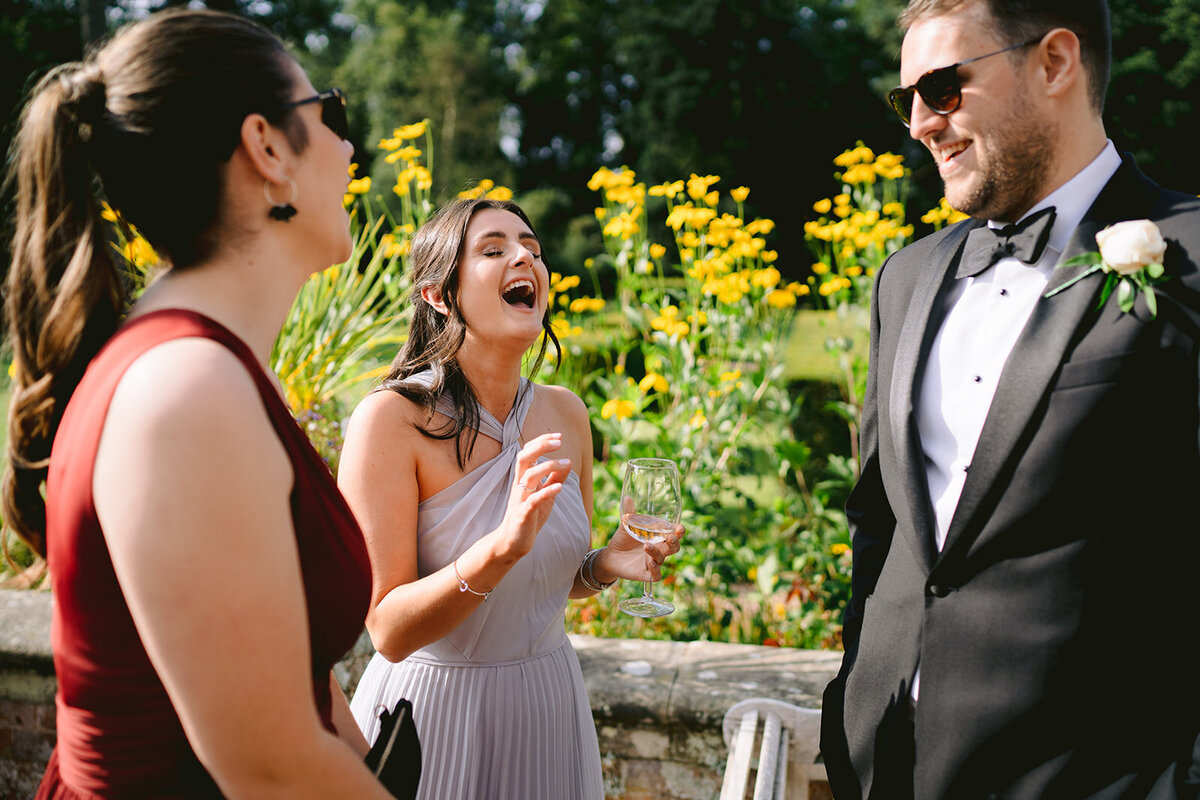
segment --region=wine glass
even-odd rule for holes
[[[627,462],[620,504],[621,526],[634,538],[644,543],[660,542],[669,534],[674,532],[681,516],[682,500],[678,468],[673,460],[659,458],[635,458]],[[651,581],[643,581],[643,596],[624,600],[618,605],[622,611],[639,617],[657,617],[672,613],[675,607],[670,602],[652,597]]]

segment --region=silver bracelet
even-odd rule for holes
[[[582,560],[579,572],[581,581],[586,588],[595,592],[600,592],[610,587],[616,582],[616,578],[606,583],[601,583],[597,581],[594,575],[594,561],[602,548],[597,548],[589,551]]]
[[[457,567],[457,559],[452,564],[454,573],[459,585],[459,589],[460,593],[469,593],[482,598],[486,602],[488,598],[494,589],[485,592],[481,592],[474,589],[465,581],[459,573]]]

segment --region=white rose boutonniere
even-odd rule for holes
[[[1153,286],[1166,280],[1164,276],[1163,258],[1167,247],[1159,229],[1151,220],[1142,219],[1120,222],[1105,228],[1095,235],[1100,252],[1089,252],[1068,260],[1059,267],[1091,265],[1091,268],[1064,284],[1047,293],[1048,298],[1098,270],[1106,272],[1106,280],[1101,294],[1100,307],[1106,302],[1115,287],[1117,291],[1119,308],[1126,313],[1132,310],[1138,291],[1144,295],[1151,319],[1157,315],[1157,305]]]

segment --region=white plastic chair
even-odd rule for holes
[[[824,765],[815,763],[819,750],[820,712],[769,698],[751,698],[737,703],[726,712],[723,722],[723,734],[729,752],[719,800],[745,800],[752,767],[756,772],[752,800],[808,800],[810,780],[826,780]],[[789,780],[788,768],[789,762],[796,767]],[[759,747],[755,764],[755,744]]]

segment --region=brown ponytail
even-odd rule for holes
[[[45,511],[41,492],[47,471],[52,440],[64,407],[86,364],[115,329],[124,305],[119,278],[108,252],[107,236],[94,199],[93,179],[85,152],[95,124],[87,117],[102,110],[104,88],[96,71],[75,64],[62,66],[43,78],[23,114],[13,150],[17,206],[12,262],[6,284],[5,310],[13,346],[13,391],[8,421],[8,468],[3,476],[3,519],[39,553],[45,555]]]
[[[53,439],[64,409],[88,363],[115,330],[126,308],[121,278],[112,261],[108,229],[100,216],[97,196],[103,196],[147,238],[173,269],[187,268],[208,258],[216,250],[223,166],[237,147],[241,122],[255,111],[282,126],[297,152],[306,146],[305,130],[294,112],[268,112],[288,106],[297,69],[279,39],[250,20],[219,12],[173,8],[128,26],[83,62],[63,65],[45,76],[33,90],[14,141],[9,182],[15,184],[17,204],[13,256],[5,287],[5,309],[14,358],[13,394],[10,408],[7,464],[0,499],[4,521],[40,554],[46,553],[44,486]]]

